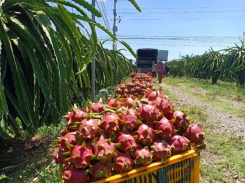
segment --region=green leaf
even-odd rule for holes
[[[127,1],[131,2],[138,11],[141,12],[141,10],[139,6],[138,5],[135,0],[129,0]]]
[[[93,14],[98,17],[102,17],[101,13],[99,11],[86,1],[84,0],[73,0],[74,2],[82,6],[92,13]]]
[[[5,14],[4,14],[2,9],[0,9],[0,18],[3,22],[7,23],[7,20]]]

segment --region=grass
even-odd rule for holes
[[[225,182],[229,182],[233,183],[238,182],[245,182],[245,143],[243,138],[234,136],[230,134],[222,132],[214,128],[214,126],[206,123],[207,119],[207,112],[200,107],[183,104],[182,105],[177,107],[177,108],[186,110],[189,117],[199,123],[206,135],[206,149],[201,152],[201,182],[207,182],[212,183],[217,182],[221,183]],[[27,157],[31,159],[26,161],[25,149],[18,152],[11,152],[11,149],[5,152],[0,152],[0,163],[4,163],[8,166],[15,166],[16,163],[25,161],[23,165],[22,169],[13,168],[11,173],[7,170],[0,170],[0,182],[9,183],[30,183],[32,182],[47,183],[61,182],[61,178],[58,165],[52,162],[54,150],[50,143],[59,136],[60,131],[66,124],[65,120],[60,122],[59,126],[43,126],[38,129],[37,135],[31,144],[33,145],[32,157]],[[244,89],[238,88],[233,84],[229,84],[220,82],[217,86],[212,86],[209,81],[201,81],[193,79],[181,78],[173,78],[169,77],[163,80],[165,84],[176,86],[188,93],[194,95],[201,100],[219,107],[219,109],[225,112],[230,111],[231,102],[227,101],[220,103],[219,97],[226,99],[232,99],[245,104],[245,98]],[[179,98],[171,94],[168,90],[163,88],[162,90],[164,94],[168,95],[170,99],[175,100],[173,99]],[[35,149],[35,139],[42,140],[41,143],[45,146],[39,146]],[[231,112],[238,116],[243,116],[244,114],[237,109]],[[113,96],[113,88],[108,88],[109,95]],[[155,79],[154,87],[159,87]],[[27,143],[25,139],[22,142]],[[95,99],[99,99],[98,95]]]

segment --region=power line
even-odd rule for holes
[[[212,46],[224,46],[230,44],[238,43],[239,41],[239,36],[153,36],[133,35],[118,35],[117,37],[121,40],[131,44],[146,45],[152,45],[181,46],[189,46],[206,47],[211,45]],[[99,38],[102,39],[103,41],[103,38]]]
[[[224,10],[216,11],[218,10],[209,11],[211,10],[207,11],[199,11],[195,10],[189,11],[181,11],[183,12],[177,11],[152,11],[148,12],[148,11],[146,12],[142,11],[142,14],[190,14],[197,13],[195,14],[204,13],[237,13],[244,12],[245,10],[243,9],[241,10]],[[135,14],[139,14],[133,11],[126,11],[120,10],[122,11],[118,12],[119,13]],[[152,8],[151,10],[153,10]]]
[[[202,9],[209,8],[209,9],[216,8],[214,9],[221,8],[240,8],[245,7],[245,6],[241,5],[242,6],[218,6],[202,7],[167,7],[163,8],[155,7],[148,8],[150,7],[141,7],[142,10],[149,10],[147,9],[153,10],[157,10],[155,9],[162,10],[170,10],[175,9],[177,10],[182,9],[186,9],[190,10],[191,8],[191,10],[196,9],[200,9],[198,8]],[[123,10],[134,10],[133,6],[132,8],[120,8]]]
[[[182,21],[197,20],[238,20],[245,19],[245,18],[240,17],[238,18],[202,18],[204,19],[198,18],[190,18],[176,19],[160,18],[142,18],[140,19],[141,18],[136,19],[138,18],[128,19],[129,20],[145,21]]]
[[[103,12],[101,10],[99,4],[98,5],[98,0],[96,0],[96,1],[98,8],[102,15],[103,20],[107,29],[111,31],[110,25],[108,21],[106,10],[104,5],[104,1],[100,0],[99,1],[100,1]]]

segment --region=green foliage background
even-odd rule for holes
[[[57,124],[63,115],[72,108],[73,103],[78,102],[82,103],[90,97],[91,85],[91,61],[95,56],[96,66],[95,87],[99,89],[119,83],[123,77],[128,76],[130,72],[134,70],[134,66],[118,51],[110,50],[103,48],[103,43],[99,42],[96,33],[96,27],[110,35],[112,39],[117,41],[124,45],[126,49],[136,56],[128,44],[119,40],[109,31],[105,27],[90,19],[85,10],[91,12],[97,17],[101,17],[100,12],[87,2],[83,0],[75,0],[71,1],[59,0],[0,0],[0,50],[1,54],[0,63],[1,77],[0,94],[0,137],[6,139],[10,139],[16,136],[20,136],[25,130],[32,136],[40,126],[44,125]],[[140,9],[134,0],[130,0],[133,6],[140,12]],[[74,8],[77,13],[68,12],[69,8]],[[89,25],[89,30],[84,25],[85,23]]]
[[[239,86],[244,86],[245,82],[245,53],[244,40],[240,40],[241,42],[241,46],[235,44],[235,46],[230,48],[223,49],[215,52],[212,48],[208,51],[206,51],[203,55],[193,56],[188,55],[183,57],[179,60],[174,60],[166,64],[170,67],[172,77],[186,77],[204,79],[210,79],[212,82],[212,84],[217,84],[217,81],[220,80],[228,82],[235,82]]]

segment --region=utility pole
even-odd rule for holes
[[[244,44],[244,41],[245,31],[243,31],[243,35],[242,37],[243,39],[242,40]]]
[[[113,13],[114,17],[113,26],[113,33],[116,37],[117,28],[116,23],[116,18],[117,14],[116,11],[116,6],[117,0],[114,0],[114,6]],[[113,50],[116,50],[116,40],[113,40]]]
[[[95,100],[95,58],[93,55],[91,66],[91,71],[92,77],[91,81],[92,93],[92,102],[96,101]],[[95,7],[95,0],[92,0],[92,6]],[[95,16],[92,12],[92,19],[93,21],[95,20]],[[92,37],[94,36],[93,34]],[[95,44],[97,44],[96,42]]]

